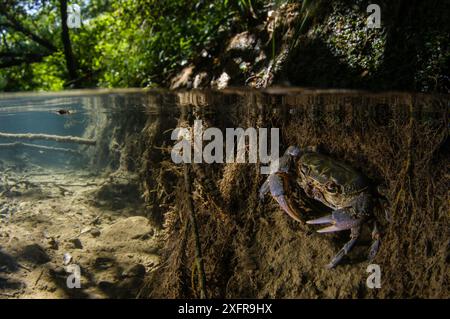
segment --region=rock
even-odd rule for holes
[[[188,66],[183,69],[180,73],[171,80],[171,83],[170,87],[171,89],[186,88],[191,88],[192,86],[192,77],[195,66]]]
[[[146,249],[146,253],[151,254],[159,254],[159,253],[161,249],[161,248],[157,246],[159,245],[155,245],[151,247],[149,247]]]
[[[68,241],[73,244],[73,248],[78,249],[83,249],[83,246],[80,239],[79,238],[75,238]]]
[[[229,82],[231,79],[231,77],[225,72],[223,72],[220,76],[215,82],[215,86],[219,89],[223,89],[227,87]]]
[[[107,280],[103,280],[98,283],[99,289],[109,297],[112,298],[118,298],[122,299],[135,298],[138,292],[142,285],[142,279],[133,277],[135,278],[126,278],[120,282],[114,282]]]
[[[66,252],[63,256],[63,264],[66,265],[70,264],[71,260],[72,262],[72,258],[71,254],[67,253]]]
[[[145,266],[144,266],[141,264],[137,264],[128,268],[122,273],[122,277],[128,278],[135,277],[140,278],[144,278],[146,271]]]
[[[20,253],[19,256],[24,259],[33,263],[38,264],[44,264],[50,261],[50,258],[42,247],[37,244],[32,244],[24,247]]]
[[[130,298],[135,298],[142,286],[143,281],[142,278],[134,277],[130,278],[126,278],[117,284],[116,293],[117,298],[123,298],[121,299]]]
[[[8,271],[15,271],[18,269],[18,265],[16,261],[13,257],[8,254],[4,253],[0,250],[0,264],[3,270]]]
[[[97,237],[101,235],[101,233],[99,229],[95,228],[94,228],[90,230],[90,234],[94,237]]]
[[[142,237],[149,233],[153,228],[147,218],[140,216],[133,216],[120,220],[115,223],[104,228],[101,236],[104,241],[111,242],[115,242],[128,241]]]
[[[109,257],[97,257],[94,262],[94,267],[97,269],[101,270],[105,270],[113,266],[115,260]]]
[[[254,46],[256,43],[256,39],[255,35],[251,34],[247,31],[237,34],[230,40],[226,49],[226,52],[231,51],[239,51],[252,50]]]
[[[199,72],[201,73],[196,74],[195,78],[194,76],[193,88],[200,88],[205,87],[208,85],[209,81],[209,76],[207,72]]]
[[[132,237],[132,239],[135,239],[146,240],[154,236],[154,231],[153,229],[149,229],[151,230],[147,233],[143,235],[140,234]]]

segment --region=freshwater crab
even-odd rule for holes
[[[259,190],[260,201],[264,199],[265,195],[270,192],[272,196],[286,213],[295,220],[302,223],[300,215],[289,200],[288,191],[289,178],[293,175],[297,175],[296,183],[308,197],[319,201],[333,210],[331,214],[317,219],[307,221],[306,224],[331,224],[317,232],[326,233],[351,229],[350,239],[342,248],[326,267],[334,268],[352,248],[360,235],[361,226],[369,220],[373,220],[374,199],[367,179],[351,167],[328,156],[319,153],[315,150],[301,149],[295,146],[290,146],[278,161],[272,162],[269,176]],[[379,248],[381,241],[375,220],[372,235],[373,242],[369,254],[369,261],[374,258]],[[293,162],[296,168],[294,173],[290,169]]]

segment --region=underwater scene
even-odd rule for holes
[[[449,243],[450,164],[449,123],[450,101],[448,95],[392,92],[372,93],[351,90],[273,89],[258,90],[229,88],[221,91],[211,90],[172,91],[131,89],[115,90],[75,90],[62,93],[7,93],[0,95],[0,298],[421,298],[450,298]]]

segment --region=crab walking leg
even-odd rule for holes
[[[378,232],[377,224],[378,223],[374,222],[374,227],[372,231],[372,238],[373,242],[370,248],[369,253],[368,260],[371,261],[374,259],[379,249],[381,242],[381,235],[379,231]]]
[[[360,234],[360,226],[358,226],[351,229],[350,239],[337,254],[327,266],[327,268],[334,268],[342,259],[346,254],[348,254],[356,242]]]
[[[268,177],[269,186],[272,197],[277,201],[280,206],[290,217],[299,222],[303,222],[302,221],[299,214],[295,211],[285,195],[283,175],[281,174],[273,174]]]
[[[330,215],[325,216],[317,219],[307,221],[306,223],[315,225],[316,224],[332,224],[332,225],[324,228],[317,231],[319,233],[325,233],[345,230],[353,228],[361,224],[361,219],[355,219],[348,215],[345,210],[341,209],[336,210]]]

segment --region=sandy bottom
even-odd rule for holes
[[[134,298],[138,293],[144,276],[158,268],[159,262],[158,250],[160,246],[159,233],[144,215],[144,208],[136,194],[130,193],[134,182],[131,176],[122,176],[116,173],[105,178],[78,171],[61,171],[38,169],[19,174],[6,170],[2,173],[3,181],[0,199],[0,298]],[[77,285],[77,269],[80,269],[80,288],[69,288],[67,282]]]

